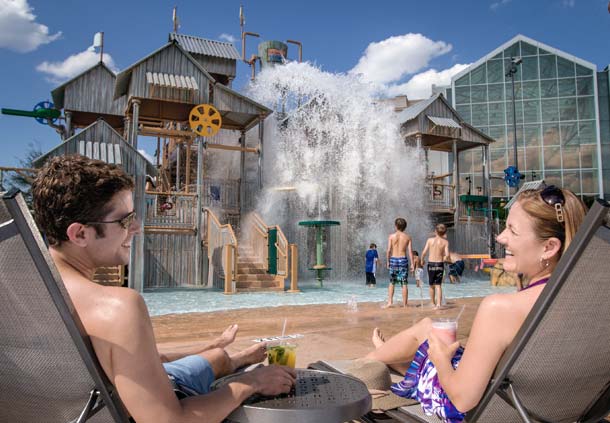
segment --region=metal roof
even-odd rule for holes
[[[175,33],[169,33],[169,41],[175,40],[179,42],[182,47],[190,53],[210,56],[228,59],[237,60],[242,58],[235,48],[232,43],[206,39],[193,36]]]
[[[401,111],[398,115],[398,119],[402,122],[406,122],[415,118],[431,104],[438,98],[440,94],[436,94],[426,100],[421,101]]]
[[[158,86],[163,87],[167,87],[195,91],[199,90],[198,85],[194,77],[181,75],[161,73],[151,72],[146,72],[147,83],[149,84]]]
[[[461,125],[454,121],[453,119],[449,118],[438,117],[426,115],[428,119],[434,123],[437,126],[462,129]]]

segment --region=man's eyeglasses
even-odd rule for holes
[[[117,223],[124,229],[129,229],[129,228],[135,220],[137,216],[135,211],[133,211],[124,216],[123,218],[111,221],[99,221],[89,222],[85,223],[88,225],[93,224],[106,224]]]
[[[563,194],[562,190],[554,185],[549,185],[540,192],[540,195],[543,201],[555,208],[557,221],[560,223],[564,221],[563,206],[565,202],[565,198]]]

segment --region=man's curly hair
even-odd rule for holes
[[[67,232],[69,225],[76,222],[83,223],[98,221],[102,221],[109,212],[109,204],[113,196],[117,193],[124,190],[134,190],[134,180],[119,167],[78,155],[52,157],[39,171],[32,187],[34,215],[36,221],[42,231],[46,236],[50,245],[58,246],[64,241],[68,241]],[[99,238],[104,236],[103,225],[93,225]]]

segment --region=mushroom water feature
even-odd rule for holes
[[[316,273],[316,278],[321,288],[323,286],[324,272],[333,269],[325,264],[324,263],[324,254],[323,250],[324,238],[324,227],[337,226],[341,225],[339,221],[329,220],[305,220],[298,223],[301,226],[311,227],[315,228],[316,238],[316,264],[309,270],[314,270]]]

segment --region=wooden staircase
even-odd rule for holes
[[[255,257],[252,248],[240,245],[238,249],[237,275],[236,278],[236,288],[238,292],[284,291],[283,280],[278,281],[276,276],[266,273],[266,264],[261,262],[259,258]]]

